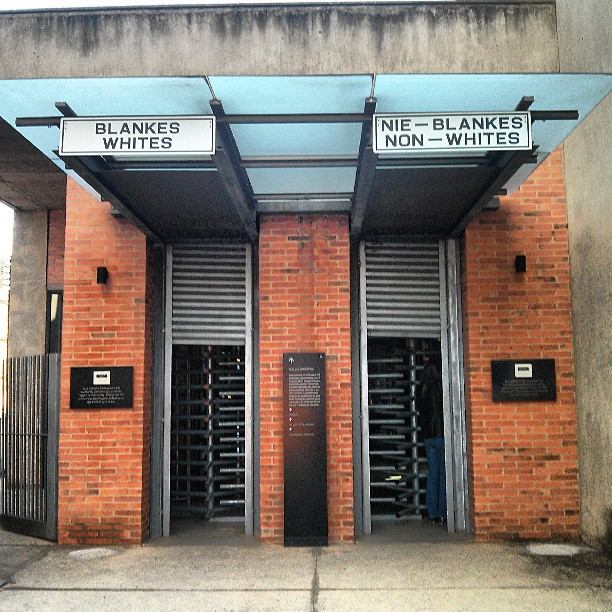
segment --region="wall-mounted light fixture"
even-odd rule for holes
[[[524,255],[516,255],[515,258],[515,271],[518,273],[525,273],[526,271],[526,256]]]
[[[96,278],[97,285],[98,284],[106,284],[108,280],[109,276],[108,268],[104,267],[97,267]]]

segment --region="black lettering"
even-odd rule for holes
[[[132,128],[132,132],[135,134],[142,134],[143,132],[143,127],[142,123],[134,122],[133,121]]]
[[[471,127],[470,123],[468,119],[464,117],[461,120],[459,127],[460,131],[462,129],[471,129]]]
[[[400,129],[403,131],[411,131],[411,119],[407,118],[402,118],[400,121]]]
[[[394,120],[390,119],[381,119],[381,131],[394,131]],[[176,132],[172,132],[172,129],[170,133],[178,133],[178,129]],[[179,125],[175,123],[174,125]],[[172,128],[172,123],[171,126]]]
[[[457,128],[451,125],[451,120],[450,118],[446,118],[446,129],[449,130],[456,130]]]
[[[148,122],[146,123],[145,124],[145,131],[144,129],[145,134],[155,134],[155,122]]]
[[[98,135],[105,134],[106,132],[106,125],[103,123],[96,122],[95,127],[95,133]]]
[[[161,148],[164,149],[170,149],[172,146],[172,138],[167,136],[161,138]]]
[[[510,127],[509,122],[509,118],[507,117],[500,117],[499,120],[499,128],[502,130],[506,130]]]
[[[520,140],[519,133],[515,132],[509,132],[508,135],[508,143],[512,145],[514,145],[519,144]]]
[[[521,116],[516,116],[512,117],[512,128],[515,129],[520,129],[524,126],[523,117]]]
[[[481,117],[473,117],[472,120],[472,125],[473,129],[484,129],[484,119]]]
[[[158,125],[157,133],[160,134],[167,134],[168,132],[168,124],[165,122],[159,122]]]
[[[171,135],[172,134],[178,134],[180,130],[180,123],[178,122],[171,122],[169,125]]]
[[[500,145],[504,146],[504,145],[508,144],[506,140],[506,134],[504,133],[497,133],[496,136],[497,140],[497,144]]]
[[[397,146],[397,136],[396,134],[392,135],[387,134],[384,138],[385,138],[385,146],[389,147],[389,146],[393,147]]]
[[[116,138],[103,138],[103,145],[106,150],[110,149],[114,149],[116,148],[118,139]]]
[[[452,146],[460,146],[462,143],[462,135],[460,134],[446,134],[447,139],[447,143]]]
[[[151,149],[159,149],[159,141],[160,141],[159,137],[155,136],[150,138],[149,145]]]
[[[129,134],[131,133],[130,129],[129,124],[124,122],[121,127],[119,133],[122,134]]]
[[[498,129],[497,126],[496,122],[497,118],[495,117],[486,117],[485,123],[486,125],[486,129],[490,129],[494,130]]]
[[[440,118],[434,118],[432,121],[432,129],[437,131],[438,130],[444,130],[444,120]]]

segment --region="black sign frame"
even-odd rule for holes
[[[94,367],[71,367],[70,372],[70,409],[118,409],[133,408],[133,374],[134,368],[130,366],[98,366]]]
[[[326,417],[326,361],[324,353],[285,353],[283,359],[284,400],[283,404],[284,426],[284,546],[327,546],[328,542]]]
[[[503,360],[491,360],[492,392],[493,401],[498,402],[553,402],[557,400],[556,389],[555,359],[530,359]]]

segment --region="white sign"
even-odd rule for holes
[[[532,364],[528,363],[518,364],[518,362],[515,366],[515,378],[533,378],[533,369]]]
[[[529,112],[491,113],[490,112],[464,114],[456,113],[434,114],[375,114],[373,120],[373,153],[444,152],[471,150],[528,150],[532,149],[531,134],[531,120]]]
[[[111,385],[111,373],[108,369],[104,371],[93,371],[93,386],[106,385]]]
[[[215,118],[211,116],[179,116],[151,117],[108,117],[62,118],[60,128],[60,156],[76,156],[93,155],[149,157],[154,156],[189,156],[212,155],[215,150]]]

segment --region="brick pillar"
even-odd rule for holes
[[[579,532],[579,514],[577,450],[570,300],[568,239],[562,155],[561,149],[551,155],[514,195],[503,198],[499,211],[482,213],[465,231],[463,263],[466,392],[468,401],[468,433],[474,529],[478,540],[518,538],[575,538]],[[497,403],[492,402],[491,359],[552,358],[556,360],[557,402]],[[514,270],[515,254],[526,254],[527,272],[519,275]]]
[[[98,202],[73,181],[69,180],[67,192],[64,279],[64,296],[59,453],[59,495],[58,538],[60,543],[140,543],[148,534],[151,345],[146,305],[147,275],[147,244],[145,236],[128,222],[111,217],[109,204]],[[70,410],[70,368],[80,366],[134,366],[134,403],[131,409]],[[107,266],[110,276],[107,285],[96,285],[97,266]]]
[[[327,363],[327,395],[326,402],[328,506],[329,536],[331,542],[352,541],[354,537],[351,381],[349,238],[348,219],[344,216],[278,216],[262,218],[260,226],[259,262],[260,364],[260,504],[262,540],[280,543],[283,539],[283,384],[282,357],[284,352],[325,352]]]

